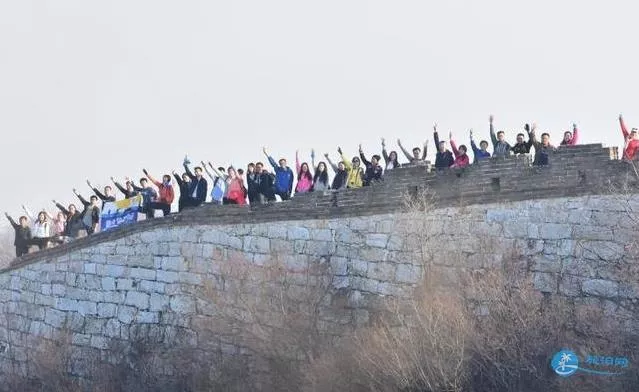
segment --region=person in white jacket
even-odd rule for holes
[[[38,246],[40,250],[47,248],[51,239],[51,224],[48,219],[47,213],[43,210],[38,213],[37,218],[24,204],[22,207],[25,212],[27,216],[32,222],[32,229],[31,227],[32,237],[31,244]]]

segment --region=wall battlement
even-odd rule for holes
[[[531,166],[532,156],[527,155],[485,160],[471,166],[461,173],[451,170],[441,173],[420,166],[400,168],[385,173],[383,182],[374,186],[326,193],[317,192],[298,195],[286,202],[265,205],[243,206],[222,206],[210,204],[166,217],[140,222],[78,240],[72,243],[30,254],[15,261],[7,270],[63,254],[72,251],[160,227],[184,226],[206,224],[225,225],[363,216],[401,211],[407,194],[415,193],[418,188],[426,189],[436,207],[462,206],[503,202],[609,193],[611,184],[624,184],[637,181],[629,163],[617,160],[617,147],[604,147],[600,144],[588,144],[561,148],[551,153],[549,165],[544,167]]]

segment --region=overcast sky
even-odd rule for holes
[[[276,157],[293,158],[297,148],[308,158],[311,148],[334,154],[338,144],[351,156],[361,141],[367,153],[379,153],[382,136],[392,149],[398,136],[408,148],[430,139],[429,158],[433,159],[431,124],[437,122],[444,133],[453,130],[459,142],[468,143],[467,130],[473,127],[478,139],[488,138],[488,114],[494,113],[497,128],[506,130],[511,141],[524,122],[537,121],[541,130],[549,130],[555,143],[575,120],[582,130],[582,141],[617,145],[622,142],[616,116],[622,112],[630,126],[639,126],[639,84],[636,39],[638,2],[614,0],[605,2],[568,0],[400,1],[168,1],[8,0],[0,2],[0,128],[3,149],[0,158],[4,190],[0,195],[2,210],[17,215],[22,201],[35,208],[52,207],[52,197],[66,203],[74,201],[71,189],[75,187],[87,194],[86,178],[101,186],[112,176],[140,176],[143,166],[158,176],[180,166],[185,152],[195,161],[211,160],[217,165],[244,167],[248,161],[262,160],[261,147],[266,144]]]

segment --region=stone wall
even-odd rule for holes
[[[235,288],[229,283],[228,267],[241,264],[260,266],[281,263],[289,271],[307,271],[310,265],[328,265],[331,278],[327,301],[323,301],[320,322],[323,331],[338,335],[368,322],[380,296],[407,297],[421,278],[426,263],[445,272],[460,268],[495,268],[515,264],[530,273],[536,287],[542,292],[571,297],[576,307],[594,305],[603,309],[630,331],[638,331],[639,265],[636,260],[636,215],[639,197],[618,195],[599,196],[595,195],[433,209],[425,213],[414,212],[331,219],[317,219],[229,225],[202,224],[190,226],[152,227],[115,240],[103,242],[14,268],[0,275],[0,371],[6,374],[17,371],[28,373],[34,347],[44,340],[65,338],[78,352],[73,368],[79,376],[86,370],[82,355],[89,353],[103,358],[116,343],[125,345],[142,336],[152,336],[168,344],[180,344],[197,349],[213,347],[225,353],[246,355],[241,344],[213,338],[201,328],[219,315],[214,298],[225,297]],[[202,296],[203,289],[214,290],[214,296]]]

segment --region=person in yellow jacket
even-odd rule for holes
[[[343,154],[342,149],[338,146],[338,151],[341,156],[343,162],[347,172],[347,188],[361,188],[363,185],[363,176],[364,172],[360,164],[360,158],[356,156],[352,158],[352,161],[349,161],[345,155]]]

